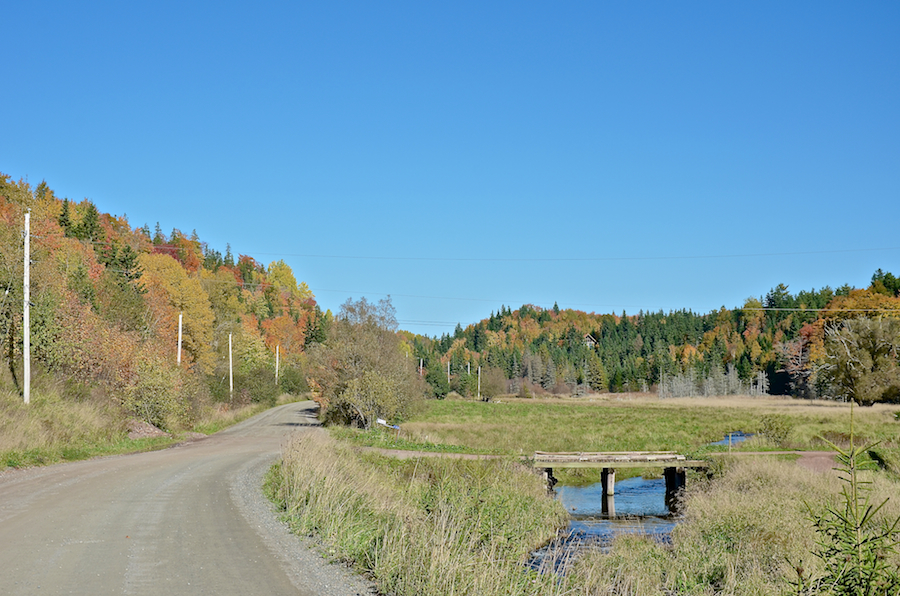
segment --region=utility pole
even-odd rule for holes
[[[450,362],[448,359],[447,368],[447,378],[449,384],[451,380],[450,366]]]
[[[276,345],[276,352],[275,375],[275,379],[276,385],[278,384],[279,372],[280,349],[280,345]]]
[[[229,386],[230,398],[233,402],[233,370],[232,347],[232,335],[233,334],[229,333]]]
[[[26,211],[24,215],[24,268],[23,291],[23,372],[23,382],[24,404],[30,404],[30,386],[31,378],[30,355],[30,211]]]
[[[182,341],[182,331],[183,313],[179,313],[178,327],[178,331],[177,364],[180,365],[181,363]]]
[[[481,398],[480,390],[481,388],[481,368],[479,365],[478,370],[478,383],[477,387],[478,397],[479,401]]]

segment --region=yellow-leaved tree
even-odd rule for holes
[[[205,374],[211,373],[215,365],[215,354],[212,346],[214,317],[209,299],[199,279],[189,276],[183,267],[171,256],[160,254],[141,254],[139,259],[143,274],[142,278],[148,290],[147,301],[151,316],[151,324],[157,336],[171,347],[174,359],[177,347],[178,315],[183,314],[183,362],[193,363]]]

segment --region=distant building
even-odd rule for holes
[[[598,344],[597,340],[589,333],[584,335],[583,342],[585,346],[594,349]]]

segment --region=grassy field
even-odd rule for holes
[[[807,579],[827,576],[823,560],[815,556],[822,538],[812,522],[841,503],[841,484],[835,472],[815,472],[799,467],[793,456],[717,456],[711,480],[700,474],[690,480],[683,498],[684,517],[667,545],[637,536],[619,537],[608,552],[587,552],[578,557],[563,576],[555,573],[534,574],[521,564],[533,541],[512,542],[503,551],[493,551],[486,562],[470,538],[464,547],[446,537],[463,535],[469,519],[483,517],[482,506],[492,512],[492,533],[506,535],[506,520],[522,517],[542,520],[546,531],[559,529],[558,517],[536,495],[532,501],[519,501],[510,510],[504,497],[470,503],[469,508],[442,509],[441,528],[404,533],[401,554],[387,554],[379,549],[395,540],[366,529],[369,548],[345,547],[342,528],[371,528],[377,519],[385,527],[433,523],[433,509],[415,508],[423,489],[409,480],[419,474],[433,484],[465,486],[466,479],[478,477],[477,490],[499,495],[503,484],[521,484],[509,474],[536,475],[515,463],[534,451],[673,450],[701,457],[728,448],[707,446],[732,430],[761,434],[733,451],[828,450],[827,440],[845,448],[850,443],[850,405],[768,398],[679,399],[663,400],[635,395],[588,399],[500,400],[494,403],[449,400],[428,402],[416,415],[401,423],[401,433],[342,429],[333,434],[341,439],[314,448],[308,445],[292,447],[274,476],[281,502],[299,531],[320,533],[335,554],[373,573],[392,594],[417,593],[672,596],[776,596],[784,594],[825,595],[824,588],[798,590],[791,585],[800,568]],[[854,444],[880,442],[871,453],[882,469],[864,474],[873,504],[886,502],[867,532],[900,516],[900,423],[897,406],[854,407]],[[491,453],[509,456],[476,465],[513,466],[504,472],[472,473],[471,462],[445,461],[436,472],[424,458],[392,462],[374,454],[347,450],[351,444],[403,449]],[[382,495],[365,506],[339,507],[346,518],[326,524],[320,519],[333,514],[326,508],[310,513],[311,494],[323,503],[347,503],[352,496],[366,493]],[[444,576],[416,558],[420,552],[431,558],[439,549],[442,568],[452,570]],[[391,567],[384,573],[368,561],[420,561]],[[392,512],[384,522],[386,503],[402,503],[413,509]],[[319,466],[318,460],[341,462],[341,470]],[[396,577],[403,576],[411,591],[397,590]],[[900,564],[900,556],[888,553],[888,566]],[[335,482],[330,493],[319,492],[330,480]]]
[[[850,409],[849,404],[769,398],[687,398],[660,400],[647,396],[610,396],[593,399],[503,399],[493,402],[455,400],[429,401],[411,418],[401,423],[399,441],[389,432],[374,430],[368,433],[343,431],[343,437],[361,443],[398,448],[422,447],[428,450],[447,450],[456,445],[460,451],[517,455],[527,455],[536,451],[584,451],[673,450],[689,455],[700,455],[713,451],[727,451],[728,447],[710,447],[709,443],[720,440],[727,432],[740,431],[760,434],[739,447],[745,451],[793,449],[806,450],[829,449],[823,438],[842,445],[848,438]],[[855,408],[856,434],[859,442],[881,442],[880,449],[892,451],[900,447],[900,406],[877,405],[872,408]]]

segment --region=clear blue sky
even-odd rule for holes
[[[61,197],[92,200],[101,211],[128,215],[131,225],[195,231],[213,248],[251,255],[266,264],[282,257],[313,290],[322,306],[334,310],[347,298],[392,296],[403,328],[433,336],[479,320],[501,307],[528,303],[598,312],[735,307],[783,282],[793,291],[845,284],[865,287],[877,267],[900,274],[900,2],[607,3],[599,2],[47,2],[8,2],[4,10],[0,153],[0,172],[49,184]]]

